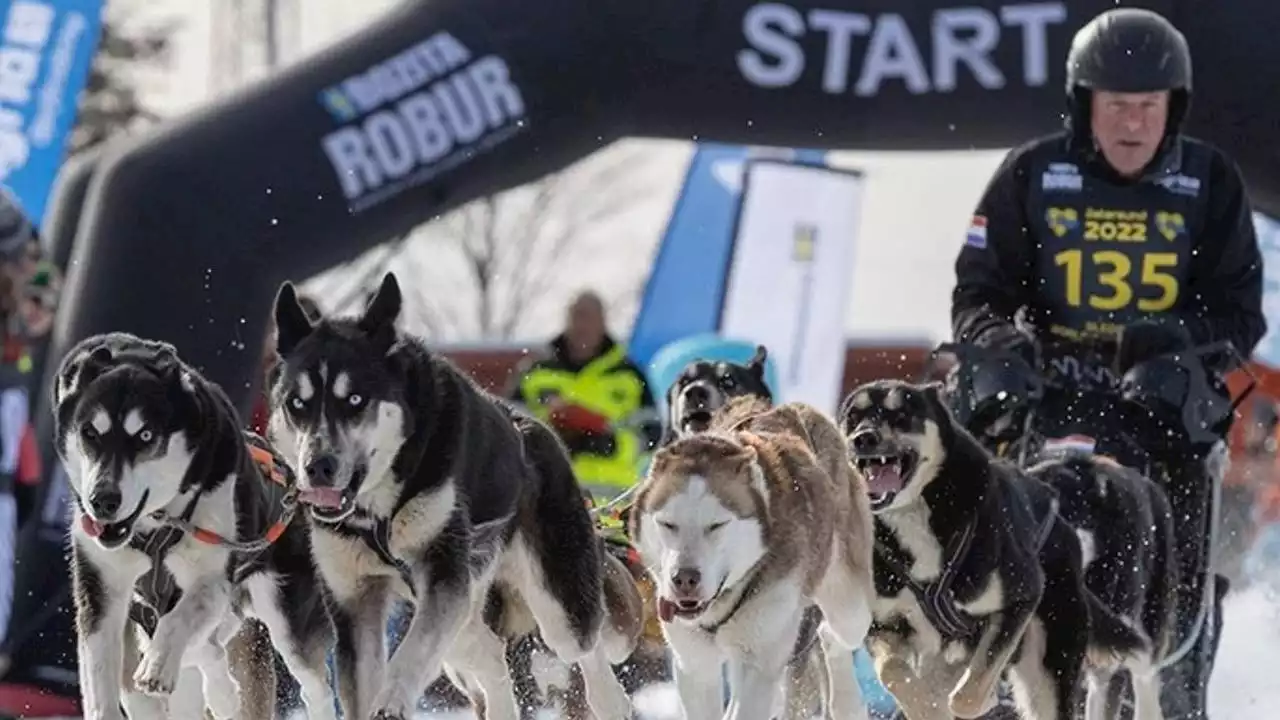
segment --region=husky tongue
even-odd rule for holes
[[[665,623],[669,623],[673,621],[677,611],[678,607],[675,603],[665,598],[659,597],[657,600],[657,609],[660,620]]]
[[[104,528],[102,524],[85,514],[81,516],[81,522],[82,528],[86,534],[90,537],[96,538],[102,535]]]
[[[342,508],[344,503],[344,494],[342,489],[323,487],[304,490],[299,493],[299,501],[319,508],[337,510]]]
[[[896,462],[888,462],[884,463],[872,463],[866,468],[865,473],[868,483],[868,489],[871,494],[879,495],[887,493],[895,493],[901,490],[903,483],[903,479],[901,475],[901,465]]]

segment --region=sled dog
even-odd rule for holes
[[[479,389],[469,378],[418,340],[397,330],[403,297],[394,274],[387,274],[361,317],[326,318],[314,325],[303,312],[292,284],[283,284],[275,304],[280,362],[272,377],[270,433],[296,470],[312,527],[314,561],[332,598],[337,641],[335,667],[339,696],[357,709],[353,718],[410,718],[420,694],[447,667],[469,687],[480,687],[488,719],[519,716],[505,660],[505,639],[485,622],[484,611],[493,586],[518,595],[535,620],[541,637],[561,660],[580,664],[590,708],[602,720],[630,717],[630,701],[609,666],[626,658],[630,643],[605,621],[600,543],[562,444],[550,429]],[[390,659],[385,659],[384,632],[388,603],[394,597],[413,601],[413,615],[403,639]]]
[[[664,446],[678,438],[704,431],[711,426],[714,415],[738,397],[754,398],[764,405],[742,405],[738,411],[765,408],[773,403],[773,395],[765,381],[766,346],[760,345],[745,365],[724,361],[696,360],[688,364],[666,393],[668,414]],[[784,694],[785,714],[809,717],[809,708],[816,702],[830,701],[832,694],[847,706],[860,695],[851,657],[846,660],[850,666],[848,672],[828,672],[828,666],[840,659],[825,657],[826,650],[818,640],[822,616],[816,605],[806,611],[788,668]]]
[[[228,644],[240,632],[257,634],[256,623],[242,628],[243,617],[256,617],[298,681],[310,718],[336,718],[324,658],[333,636],[318,579],[310,561],[309,534],[303,517],[294,517],[285,501],[289,482],[261,440],[241,433],[241,423],[225,393],[181,361],[172,346],[121,333],[90,337],[73,348],[60,365],[53,393],[57,451],[68,473],[75,502],[71,529],[73,587],[77,617],[78,649],[86,717],[163,718],[182,665],[194,665],[203,673],[205,702],[215,718],[272,717],[275,697],[271,654],[230,648],[232,657],[254,658],[264,666],[240,669],[234,675],[255,683],[241,688],[228,664]]]
[[[826,655],[831,673],[852,673],[852,650],[862,644],[872,617],[871,520],[864,489],[855,481],[838,427],[815,410],[798,402],[771,408],[767,402],[747,396],[733,400],[716,414],[708,430],[679,439],[657,452],[636,499],[630,519],[632,536],[658,584],[659,614],[675,658],[676,682],[687,718],[721,716],[720,666],[728,661],[732,691],[729,718],[770,718],[807,609],[816,604],[823,614],[824,632],[837,644]],[[867,717],[855,682],[848,707],[824,703],[827,717]]]
[[[745,365],[723,361],[696,360],[688,364],[666,393],[667,409],[667,429],[661,445],[666,445],[678,438],[706,430],[710,426],[713,414],[733,398],[743,396],[754,396],[772,404],[772,394],[765,381],[765,364],[768,350],[763,346],[757,346],[755,353]]]
[[[898,701],[909,720],[980,718],[996,704],[996,687],[1007,669],[1018,708],[1026,720],[1070,720],[1090,635],[1110,637],[1107,645],[1127,650],[1137,647],[1141,639],[1084,589],[1081,550],[1074,532],[1057,514],[1053,492],[1009,464],[994,460],[949,414],[938,385],[915,385],[898,381],[879,381],[856,388],[843,402],[839,417],[857,470],[866,480],[875,516],[875,575],[877,596],[868,646],[881,680]]]
[[[1103,720],[1119,716],[1118,708],[1107,706],[1112,677],[1120,670],[1128,670],[1134,692],[1134,720],[1163,720],[1160,696],[1159,663],[1171,653],[1176,639],[1178,570],[1172,510],[1164,490],[1142,474],[1106,458],[1082,453],[1065,453],[1057,457],[1046,457],[1029,469],[1027,474],[1053,487],[1059,498],[1059,514],[1076,531],[1082,550],[1086,585],[1112,612],[1141,632],[1142,644],[1138,649],[1108,646],[1106,638],[1090,639],[1086,720]]]

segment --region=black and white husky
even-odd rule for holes
[[[225,647],[248,615],[261,619],[290,671],[297,677],[311,718],[335,718],[333,694],[327,681],[325,655],[333,634],[312,563],[306,521],[287,511],[285,484],[268,479],[242,431],[238,416],[225,394],[178,358],[173,347],[119,332],[83,340],[63,359],[54,387],[57,451],[65,465],[76,500],[71,536],[81,682],[86,718],[123,718],[122,709],[133,719],[168,717],[166,701],[184,664],[197,666],[203,675],[206,704],[216,718],[244,718],[239,687],[229,671]],[[135,661],[131,687],[123,681]],[[135,632],[125,633],[132,616]],[[269,665],[256,673],[271,676]],[[141,647],[140,662],[132,651]]]
[[[402,718],[410,716],[421,693],[448,666],[466,685],[480,688],[489,720],[519,717],[506,665],[504,638],[484,622],[486,599],[495,582],[524,601],[547,646],[564,661],[580,663],[590,707],[600,720],[630,717],[630,701],[609,666],[626,658],[631,639],[614,636],[604,619],[600,545],[564,448],[552,431],[487,394],[444,359],[396,329],[402,295],[394,275],[388,274],[361,318],[309,321],[291,284],[282,286],[275,305],[280,363],[272,380],[270,432],[297,471],[313,526],[314,558],[335,602],[338,694],[359,709],[353,717]],[[394,654],[386,660],[384,629],[390,600],[397,596],[414,602],[412,621]]]

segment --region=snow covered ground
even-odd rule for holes
[[[1280,707],[1280,684],[1276,680],[1280,660],[1280,567],[1269,570],[1274,574],[1273,582],[1261,581],[1228,597],[1225,629],[1210,695],[1210,715],[1213,720],[1253,720],[1274,715]],[[655,686],[644,691],[635,698],[635,706],[643,720],[677,720],[681,717],[674,689],[669,686]],[[422,720],[470,720],[473,716],[470,712],[424,713]],[[200,716],[191,708],[173,707],[173,720],[195,719]],[[195,678],[183,676],[192,692],[179,691],[187,697],[199,696]],[[305,716],[299,713],[289,720],[302,720]],[[547,713],[545,720],[554,720],[554,715]]]

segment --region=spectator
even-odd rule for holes
[[[544,354],[521,366],[508,395],[557,429],[569,449],[578,480],[599,502],[618,496],[634,485],[640,475],[642,456],[657,443],[661,428],[652,395],[642,371],[626,357],[626,348],[608,334],[603,302],[597,294],[587,291],[577,295],[568,308],[565,330],[551,341]]]

